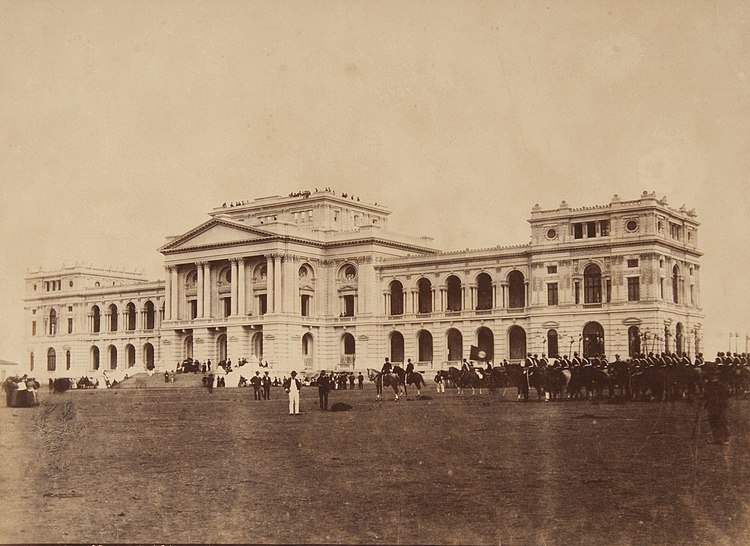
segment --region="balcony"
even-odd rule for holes
[[[602,308],[603,304],[601,303],[584,303],[583,306],[584,309],[591,309]]]

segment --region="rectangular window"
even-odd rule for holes
[[[573,224],[573,229],[574,239],[582,239],[583,237],[583,224],[581,223],[575,223],[577,224]]]
[[[230,317],[232,314],[232,302],[231,297],[222,298],[222,318]]]
[[[311,299],[312,299],[310,295],[301,295],[301,316],[306,317],[311,316]]]
[[[602,237],[607,236],[609,236],[610,222],[609,220],[601,220],[600,223],[600,234]]]
[[[558,305],[558,283],[547,283],[547,293],[548,305]]]
[[[627,277],[628,295],[628,301],[639,301],[640,297],[639,278],[637,277]]]
[[[37,323],[36,321],[32,321],[32,336],[36,336],[37,332]]]
[[[586,224],[587,236],[589,238],[595,238],[596,236],[596,222],[587,222]]]
[[[606,301],[607,303],[611,302],[611,291],[612,293],[611,286],[611,279],[607,279],[605,284],[606,290]]]
[[[557,266],[555,265],[551,265],[553,266],[547,266],[547,273],[550,274],[556,274],[557,272]]]
[[[61,280],[57,280],[56,283],[57,281],[57,289],[58,291],[61,290]]]
[[[68,334],[72,334],[73,332],[73,318],[68,318],[68,325],[67,332]]]
[[[192,319],[196,319],[197,317],[197,300],[190,300],[189,304],[190,306],[190,318]]]
[[[344,316],[349,317],[354,316],[354,295],[345,295],[343,299],[344,299]]]
[[[262,294],[258,296],[259,306],[259,315],[263,315],[267,314],[267,296],[266,294]]]
[[[639,260],[637,259],[628,259],[627,262],[627,267],[630,268],[637,268],[639,264]]]
[[[575,304],[579,304],[580,302],[580,284],[577,280],[574,284],[574,290]]]
[[[660,298],[663,299],[664,299],[664,279],[660,279]]]
[[[690,304],[693,305],[694,305],[694,290],[695,286],[691,284],[690,287]]]
[[[73,306],[68,306],[68,311],[71,312],[73,311]]]

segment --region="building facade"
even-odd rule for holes
[[[388,209],[327,190],[269,197],[213,208],[205,222],[162,245],[166,282],[149,282],[137,275],[78,268],[28,274],[26,306],[29,362],[37,376],[75,376],[102,369],[173,369],[182,359],[267,361],[277,371],[379,367],[385,356],[398,363],[410,359],[422,370],[444,368],[469,357],[472,345],[496,362],[521,360],[526,353],[567,354],[576,351],[584,355],[662,351],[696,353],[701,345],[700,271],[696,212],[673,208],[650,192],[628,202],[616,196],[606,205],[571,209],[564,201],[555,209],[532,208],[530,220],[531,238],[529,244],[452,252],[437,251],[429,238],[400,235],[388,231]]]

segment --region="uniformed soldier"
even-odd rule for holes
[[[392,366],[390,362],[388,357],[386,357],[383,365],[381,369],[381,373],[385,374],[389,374],[392,370]]]

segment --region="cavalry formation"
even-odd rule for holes
[[[528,401],[530,392],[536,390],[537,400],[585,400],[607,396],[630,400],[674,401],[702,396],[706,384],[717,381],[725,385],[735,397],[750,393],[750,355],[744,354],[718,353],[715,362],[705,362],[700,352],[692,362],[685,353],[638,354],[623,362],[617,354],[614,361],[609,362],[604,354],[584,359],[575,352],[571,360],[567,355],[550,360],[545,357],[529,354],[522,363],[504,363],[495,367],[490,363],[478,366],[464,360],[460,368],[453,366],[436,372],[435,383],[455,387],[458,395],[462,395],[465,389],[471,389],[472,396],[486,388],[492,393],[499,388],[517,387],[519,401]],[[381,371],[368,369],[368,376],[376,385],[377,400],[382,400],[383,387],[393,388],[396,400],[406,395],[407,385],[415,385],[418,398],[425,383],[422,374],[416,371],[410,361],[405,369],[386,361]]]

